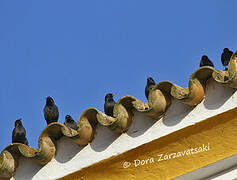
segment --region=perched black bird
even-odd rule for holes
[[[222,65],[225,66],[223,67],[228,66],[230,59],[233,53],[233,52],[228,49],[229,48],[224,48],[222,53],[221,55],[221,59]]]
[[[21,119],[19,119],[15,121],[15,127],[12,132],[12,143],[20,143],[28,145],[28,140],[26,138],[26,131],[22,124]]]
[[[108,93],[108,95],[107,93],[105,97],[104,110],[105,114],[109,116],[113,117],[113,111],[115,104],[115,100],[114,102],[113,96],[117,93],[110,94],[112,93]]]
[[[53,99],[51,98],[53,97],[47,97],[46,100],[46,104],[44,108],[44,116],[47,123],[47,125],[48,125],[53,122],[57,122],[58,120],[59,115],[58,108],[55,104]]]
[[[148,78],[147,79],[147,83],[145,89],[145,95],[148,100],[149,93],[154,86],[155,85],[155,81],[150,77]]]
[[[214,67],[214,65],[210,59],[205,55],[203,56],[202,57],[200,63],[200,67],[205,66],[209,66]]]
[[[74,121],[70,115],[66,115],[65,117],[65,121],[64,124],[69,128],[76,130],[78,129],[77,123]]]

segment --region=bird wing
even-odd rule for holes
[[[224,53],[222,53],[221,57],[221,61],[223,66],[226,66],[227,62],[226,63],[227,59],[226,54]]]
[[[12,132],[12,141],[13,143],[16,137],[15,128],[14,128]]]

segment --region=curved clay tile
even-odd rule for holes
[[[2,151],[0,157],[0,177],[9,178],[13,176],[18,165],[18,160],[20,156],[23,156],[31,159],[42,165],[46,164],[56,155],[56,142],[60,137],[65,136],[72,139],[77,144],[82,145],[86,145],[93,140],[93,138],[97,123],[107,127],[112,131],[120,134],[127,131],[131,123],[135,111],[143,112],[146,116],[159,120],[171,103],[171,98],[175,98],[186,104],[193,106],[197,105],[204,99],[205,93],[205,85],[207,80],[211,78],[220,83],[228,86],[232,88],[237,88],[237,51],[232,56],[229,65],[228,71],[217,70],[211,67],[202,67],[195,71],[190,78],[188,88],[182,88],[168,81],[162,81],[155,85],[149,95],[147,104],[131,96],[126,96],[119,99],[114,108],[114,118],[106,115],[100,111],[94,108],[86,109],[81,115],[78,121],[78,131],[71,129],[60,123],[51,123],[43,130],[39,138],[39,142],[38,143],[39,149],[36,149],[23,144],[17,143],[11,144]]]

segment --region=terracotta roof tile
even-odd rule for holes
[[[228,67],[228,71],[217,70],[208,66],[197,69],[190,78],[188,88],[182,88],[168,81],[163,81],[156,84],[150,93],[147,104],[131,96],[122,97],[116,104],[114,108],[114,118],[106,115],[100,111],[94,108],[86,109],[81,115],[78,121],[78,125],[79,127],[77,131],[68,128],[64,125],[60,123],[53,123],[47,126],[42,132],[39,138],[39,150],[26,145],[18,143],[11,144],[2,151],[0,157],[0,177],[9,178],[13,176],[18,165],[18,160],[20,156],[27,157],[43,165],[48,163],[55,155],[57,148],[56,143],[59,138],[63,136],[69,137],[77,144],[82,145],[86,145],[93,140],[94,133],[96,129],[96,125],[99,123],[104,126],[108,127],[112,132],[121,134],[127,131],[131,123],[135,110],[143,113],[147,116],[154,119],[160,119],[170,105],[171,103],[171,97],[179,100],[185,104],[192,106],[199,104],[204,98],[205,94],[205,85],[207,80],[211,78],[220,83],[228,86],[232,88],[237,88],[237,51],[232,56]]]

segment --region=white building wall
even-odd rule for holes
[[[117,135],[111,132],[110,130],[103,126],[98,125],[95,137],[93,141],[85,147],[81,147],[73,143],[71,140],[64,137],[58,141],[57,152],[56,157],[50,162],[43,167],[35,163],[28,159],[24,158],[21,159],[19,166],[16,171],[16,175],[11,180],[25,180],[29,179],[38,180],[56,179],[72,173],[91,165],[104,159],[106,159],[112,156],[118,155],[138,146],[156,139],[183,128],[194,124],[207,118],[234,108],[237,106],[237,91],[219,84],[211,80],[210,79],[206,91],[206,97],[200,104],[195,107],[191,107],[187,105],[183,104],[176,100],[174,100],[162,119],[155,121],[144,116],[140,113],[136,113],[131,126],[127,132],[121,135]],[[216,167],[216,172],[222,171]],[[236,174],[236,170],[232,172]],[[195,179],[193,175],[191,179]]]

